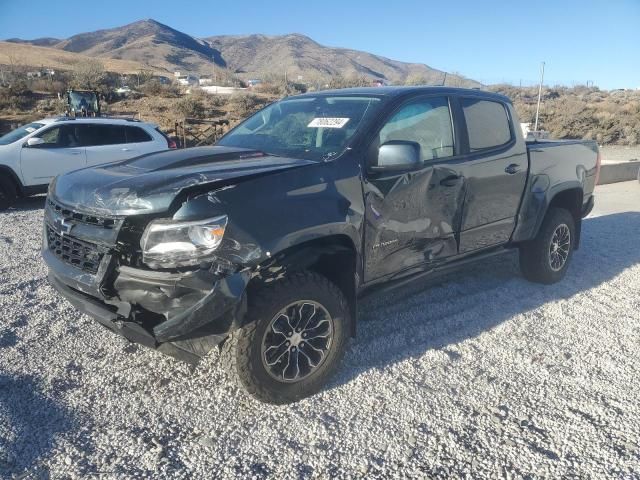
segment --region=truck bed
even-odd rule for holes
[[[595,141],[587,140],[551,140],[546,139],[540,140],[527,141],[526,145],[529,158],[530,176],[535,177],[541,177],[548,182],[547,188],[551,189],[557,184],[569,182],[574,182],[583,189],[585,201],[592,195],[595,187],[598,159],[598,146]]]

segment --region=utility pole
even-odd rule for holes
[[[538,97],[537,104],[535,122],[534,131],[537,132],[538,130],[539,111],[540,107],[542,89],[544,78],[545,62],[542,62],[541,67],[541,77],[539,87]]]

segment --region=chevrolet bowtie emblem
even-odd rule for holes
[[[72,223],[68,223],[66,219],[62,218],[63,219],[58,219],[56,222],[56,226],[61,235],[69,234],[71,231],[74,225]]]

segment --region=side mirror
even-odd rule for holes
[[[42,138],[36,137],[32,137],[27,140],[26,146],[30,147],[34,147],[45,144],[45,142]]]
[[[414,142],[397,140],[385,143],[379,147],[376,163],[371,167],[373,171],[392,170],[410,170],[420,166],[422,163],[420,159],[420,147],[418,143]]]

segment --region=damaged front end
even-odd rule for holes
[[[266,255],[247,235],[229,222],[223,208],[213,192],[230,188],[242,178],[250,178],[297,166],[306,162],[265,156],[252,151],[213,147],[182,152],[166,152],[125,162],[76,171],[59,177],[51,184],[45,210],[43,241],[43,257],[48,266],[50,283],[80,310],[95,318],[102,324],[131,340],[194,363],[238,327],[246,308],[245,290],[252,275],[252,267]],[[187,191],[196,187],[200,210],[193,212]]]
[[[110,329],[135,342],[192,363],[196,362],[238,326],[246,308],[245,288],[251,277],[251,271],[227,262],[217,262],[211,257],[202,263],[191,267],[152,270],[142,263],[142,250],[134,244],[139,225],[127,219],[83,214],[49,198],[45,210],[43,256],[49,268],[49,282],[76,307]]]

